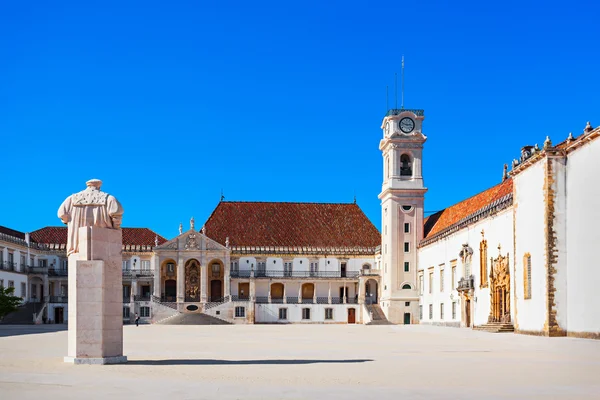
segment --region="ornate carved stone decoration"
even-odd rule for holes
[[[492,267],[490,271],[490,286],[491,308],[488,322],[498,322],[509,323],[511,322],[510,311],[510,278],[509,261],[508,254],[505,256],[499,255],[496,259],[492,259]]]
[[[186,239],[185,249],[188,250],[200,249],[200,246],[196,238],[196,234],[193,233],[189,235],[188,236]]]
[[[199,288],[200,276],[200,268],[198,262],[195,260],[190,260],[186,266],[185,271],[185,301],[189,301],[192,302],[196,301],[200,301],[200,292]]]
[[[164,247],[164,248],[169,249],[176,249],[178,248],[178,244],[176,240],[175,242],[173,242],[165,246]]]

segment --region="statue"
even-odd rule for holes
[[[122,216],[124,211],[123,208],[116,198],[100,190],[103,181],[97,179],[93,179],[86,182],[87,188],[82,191],[69,196],[60,206],[58,212],[58,216],[64,224],[68,224],[67,255],[78,253],[79,233],[79,228],[90,226],[113,229],[119,230],[121,227]]]
[[[182,223],[180,223],[179,228],[179,233],[180,235],[184,232],[182,230],[183,228]]]
[[[194,230],[195,226],[195,221],[193,217],[190,220],[190,226],[191,230]]]

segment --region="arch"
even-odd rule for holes
[[[400,176],[412,176],[412,159],[410,155],[405,153],[400,156]]]
[[[365,283],[365,303],[368,304],[374,304],[378,302],[378,291],[379,287],[378,282],[374,279],[368,279]]]
[[[207,266],[207,277],[208,283],[207,287],[208,291],[208,297],[209,301],[217,301],[224,296],[224,263],[219,259],[212,259]]]
[[[195,259],[188,259],[185,264],[185,302],[200,302],[200,262]]]
[[[404,283],[401,288],[404,289],[411,290],[412,288],[412,286],[408,283]]]
[[[270,288],[271,294],[271,299],[274,300],[281,300],[283,299],[284,289],[284,284],[282,283],[272,283]]]
[[[161,262],[159,271],[161,288],[161,297],[162,301],[172,302],[176,301],[177,291],[177,271],[176,264],[175,260],[171,258],[167,258]]]
[[[302,299],[311,299],[311,301],[314,297],[315,289],[315,285],[312,283],[303,283],[302,286],[301,291],[302,295]]]

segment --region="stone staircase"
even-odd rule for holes
[[[493,333],[497,333],[514,332],[514,327],[511,323],[495,322],[490,322],[483,325],[477,326],[473,328],[474,330],[488,332]]]
[[[158,322],[158,324],[167,325],[229,325],[230,323],[218,318],[213,317],[206,314],[200,313],[181,313],[178,315],[176,315],[165,320]]]
[[[44,305],[45,304],[39,303],[26,303],[18,308],[18,310],[5,316],[0,322],[0,324],[8,324],[29,325],[34,324],[34,314],[38,314]]]
[[[383,312],[378,304],[371,304],[366,306],[367,311],[372,315],[371,322],[367,323],[367,325],[392,325],[392,323],[388,321]]]

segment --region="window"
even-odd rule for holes
[[[487,241],[483,239],[480,243],[480,287],[487,287],[487,274],[488,276],[487,267]],[[483,230],[482,233],[483,235]]]
[[[26,297],[26,284],[27,283],[23,282],[21,284],[21,297],[24,298]]]
[[[404,231],[405,233],[409,233],[410,231],[410,224],[408,223],[404,223]]]
[[[452,277],[451,276],[452,282],[452,290],[455,290],[456,286],[456,265],[454,261],[451,269]]]
[[[245,307],[241,306],[236,306],[235,309],[235,318],[245,318]]]
[[[410,301],[406,301],[408,302],[405,302],[405,307],[409,307],[410,305]]]
[[[412,169],[410,156],[406,154],[402,154],[400,158],[400,175],[403,176],[412,176]]]
[[[419,319],[422,320],[423,318],[423,306],[421,305],[419,305]]]
[[[14,261],[14,253],[8,253],[8,259],[9,263],[13,263]]]
[[[409,252],[409,242],[404,242],[404,252],[407,253]]]
[[[232,261],[231,260],[230,265],[231,272],[237,274],[239,270],[239,265],[238,261]]]
[[[130,307],[123,307],[123,318],[126,319],[130,318]]]
[[[430,320],[433,319],[433,305],[431,304],[429,304],[429,318]]]
[[[213,263],[211,267],[212,275],[213,278],[218,278],[220,277],[221,267],[219,263]],[[265,269],[264,265],[267,263],[263,262],[263,272]],[[260,264],[262,263],[259,263],[259,270],[260,268]]]
[[[302,311],[302,319],[305,320],[310,320],[310,308],[303,308]]]
[[[423,295],[424,279],[424,277],[422,273],[419,276],[419,294],[422,295]]]
[[[433,275],[434,275],[433,271],[430,271],[429,274],[429,293],[432,293],[433,291]]]
[[[389,156],[387,156],[386,159],[386,173],[385,175],[386,181],[389,177],[389,173],[390,167]]]
[[[288,277],[292,276],[293,269],[292,265],[294,264],[290,261],[284,263],[284,276],[288,276]]]
[[[12,280],[8,280],[8,288],[14,288],[14,281]]]
[[[409,272],[409,262],[404,262],[404,272]]]
[[[148,260],[142,260],[141,263],[141,269],[144,271],[149,271],[150,269],[150,261]]]
[[[174,273],[174,269],[175,265],[174,263],[168,263],[167,266],[167,272],[170,273]]]
[[[333,309],[331,308],[326,308],[325,311],[325,320],[333,320]]]
[[[410,290],[411,288],[410,284],[404,284],[402,287],[402,289],[408,289]]]
[[[140,317],[150,317],[150,307],[145,306],[141,306],[143,307],[140,307]]]
[[[20,258],[20,265],[23,266],[25,265],[25,259],[26,259],[25,255],[21,255]]]
[[[47,267],[47,260],[45,259],[39,259],[38,262],[38,266],[41,267]]]
[[[314,262],[310,262],[310,275],[313,276],[317,276],[318,272],[318,262],[316,261],[312,261]]]
[[[68,259],[62,259],[60,265],[62,270],[67,270],[68,268]]]
[[[531,299],[531,255],[527,252],[524,257],[524,263],[523,261],[524,269],[524,299]]]
[[[452,319],[455,320],[456,318],[456,307],[457,303],[455,302],[453,302],[452,305]]]
[[[122,261],[122,270],[127,271],[129,270],[129,261]]]
[[[443,320],[444,318],[444,303],[441,303],[440,306],[440,319]]]
[[[287,320],[287,308],[279,308],[279,320]]]
[[[440,269],[440,292],[443,292],[444,290],[444,269]]]

